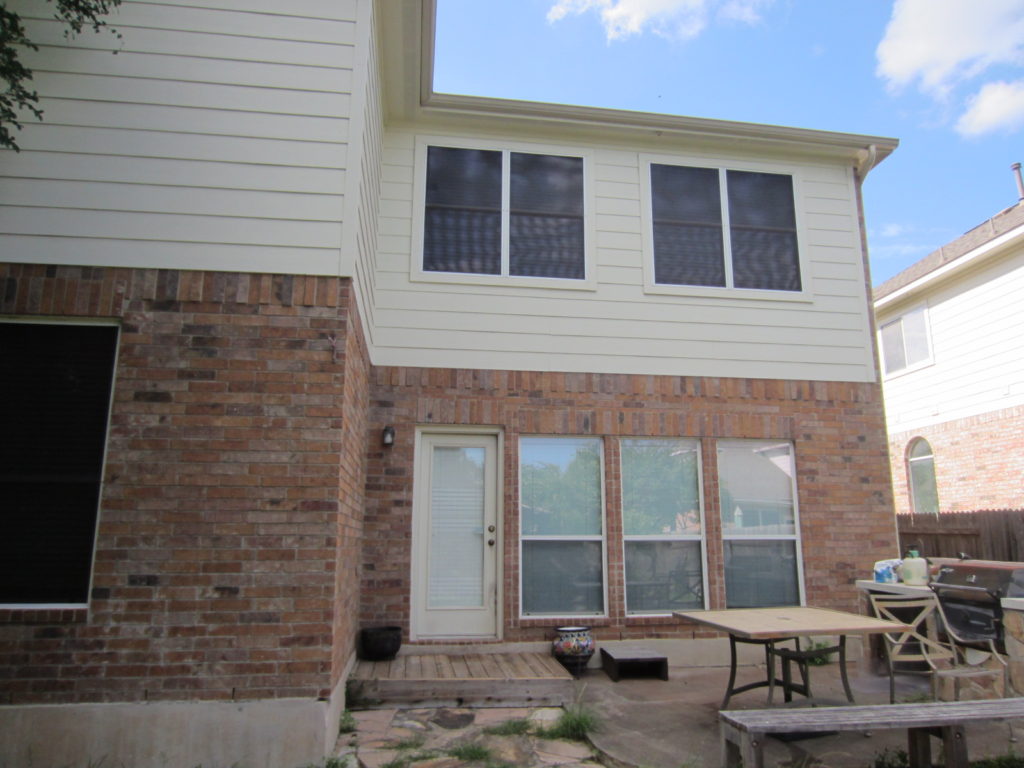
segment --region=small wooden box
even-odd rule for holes
[[[651,650],[636,646],[620,646],[610,649],[604,647],[600,648],[603,669],[613,681],[618,681],[622,675],[645,675],[656,676],[663,680],[668,680],[668,666],[666,657]]]

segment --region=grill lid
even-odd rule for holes
[[[941,566],[934,581],[938,584],[965,588],[956,596],[966,599],[985,600],[984,593],[988,593],[991,599],[995,598],[1024,596],[1024,563],[1020,562],[976,560],[965,560],[957,562],[946,563]]]

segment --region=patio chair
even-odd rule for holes
[[[876,617],[908,625],[909,629],[883,634],[890,681],[890,703],[895,703],[895,687],[896,665],[906,663],[925,665],[923,669],[900,669],[901,673],[930,675],[933,700],[938,700],[940,681],[951,678],[954,682],[954,699],[959,701],[961,680],[998,675],[1000,670],[981,666],[990,656],[982,651],[983,658],[967,652],[973,650],[955,642],[947,642],[940,638],[935,626],[934,616],[941,616],[941,608],[935,596],[908,599],[904,597],[872,594],[870,600]],[[955,641],[955,637],[950,634],[950,639]],[[1004,665],[1002,658],[995,654]]]

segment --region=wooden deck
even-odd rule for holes
[[[358,661],[349,679],[348,691],[352,706],[559,706],[572,700],[574,693],[573,678],[552,656],[541,653],[477,653],[457,654],[403,653],[391,661],[379,662]]]

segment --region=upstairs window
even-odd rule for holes
[[[579,280],[586,279],[584,200],[584,160],[580,157],[501,150],[427,146],[424,206],[422,272]]]
[[[927,311],[925,307],[919,307],[882,326],[880,332],[884,371],[887,376],[925,365],[931,361],[931,352],[929,340]]]
[[[4,426],[4,439],[0,443],[0,496],[3,500],[3,513],[0,517],[0,604],[85,604],[88,598],[118,332],[114,326],[0,322],[0,344],[6,369],[0,387],[0,417]]]
[[[781,174],[650,163],[653,270],[655,285],[696,286],[799,292],[802,288],[792,176]]]

